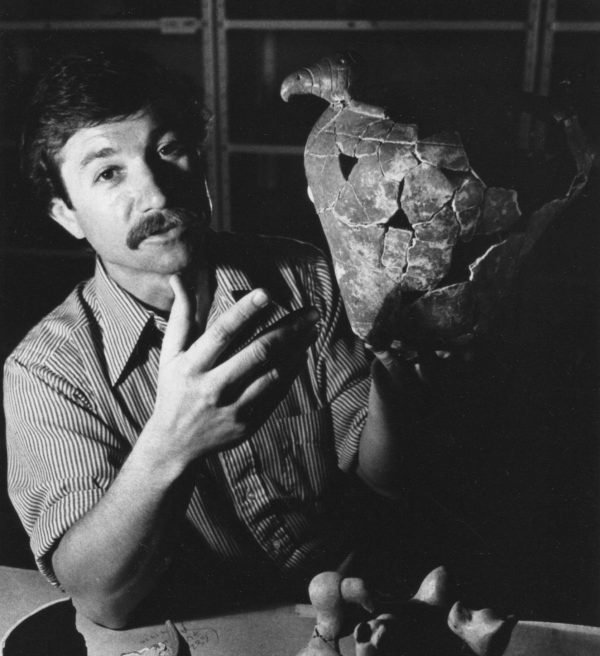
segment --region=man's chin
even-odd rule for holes
[[[167,240],[159,247],[148,247],[145,251],[144,255],[149,257],[148,263],[149,267],[171,273],[176,273],[184,270],[203,259],[203,240],[200,235],[185,233],[185,238],[179,239]]]

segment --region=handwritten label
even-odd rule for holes
[[[219,635],[216,629],[209,627],[189,628],[182,624],[180,630],[181,634],[188,643],[191,649],[196,649],[201,647],[212,646],[219,644]]]

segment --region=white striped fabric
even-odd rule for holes
[[[211,233],[209,253],[214,265],[214,299],[209,315],[209,324],[244,293],[259,286],[268,288],[275,302],[269,318],[245,342],[292,310],[311,305],[320,311],[320,336],[310,351],[306,366],[262,429],[235,447],[213,455],[196,464],[196,487],[186,514],[203,543],[218,556],[234,560],[248,556],[248,550],[257,549],[285,573],[305,566],[318,555],[343,548],[347,533],[335,493],[341,473],[354,467],[360,433],[367,412],[368,364],[361,342],[351,335],[329,264],[316,248],[290,240]],[[113,282],[98,262],[95,278],[80,284],[63,303],[30,332],[6,362],[5,375],[9,494],[31,539],[31,546],[40,570],[55,584],[49,554],[67,529],[95,505],[112,483],[153,409],[164,322]]]

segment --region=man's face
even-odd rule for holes
[[[72,204],[70,209],[61,199],[54,199],[51,212],[54,219],[78,238],[85,237],[101,258],[109,274],[132,293],[156,277],[167,277],[184,269],[190,264],[199,232],[208,222],[209,204],[203,172],[195,147],[186,142],[171,126],[162,124],[151,114],[144,112],[125,119],[80,129],[71,136],[59,153],[58,162],[63,181]]]

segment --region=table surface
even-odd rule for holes
[[[47,582],[37,570],[31,570],[0,566],[0,638],[21,619],[41,606],[52,601],[66,598],[66,596]]]
[[[247,612],[201,618],[182,622],[175,622],[175,626],[187,642],[192,656],[294,656],[309,641],[314,625],[314,613],[308,605],[282,605],[262,608]],[[61,592],[49,585],[37,571],[0,566],[0,637],[4,636],[21,619],[49,602],[66,598]],[[76,627],[85,638],[89,656],[119,656],[124,653],[141,650],[159,642],[169,643],[169,637],[165,625],[152,626],[122,631],[115,631],[100,627],[79,616]],[[344,656],[353,656],[354,650],[352,637],[342,639],[342,652]]]
[[[204,617],[174,624],[185,639],[193,656],[294,656],[307,643],[314,625],[314,613],[309,605],[282,605],[226,615]],[[600,652],[600,628],[539,622],[518,622],[504,656],[597,656]],[[67,598],[61,592],[49,585],[37,571],[0,566],[0,636],[4,636],[19,620],[48,603]],[[159,642],[169,642],[169,635],[164,625],[139,628],[123,631],[114,631],[100,627],[80,617],[77,622],[77,628],[85,637],[89,656],[120,656],[125,653],[139,651]],[[353,638],[347,637],[341,641],[342,656],[354,656]]]
[[[303,605],[289,605],[263,608],[246,612],[174,622],[175,626],[188,645],[191,656],[295,656],[307,643],[312,633],[315,621],[311,608]],[[165,625],[132,629],[125,631],[114,631],[99,627],[79,616],[76,628],[85,636],[89,656],[119,656],[124,653],[138,651],[161,642],[174,648]],[[349,636],[343,640],[342,653],[346,656],[354,656],[353,641]]]

